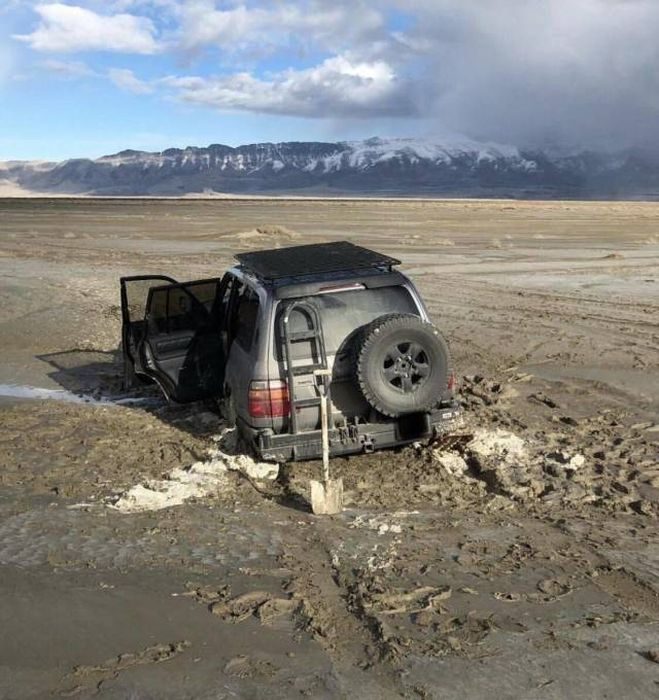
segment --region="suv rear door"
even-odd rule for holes
[[[124,315],[125,356],[133,355],[135,372],[156,381],[167,397],[178,402],[186,402],[219,396],[222,389],[226,362],[223,329],[225,294],[228,281],[226,277],[179,283],[165,277],[171,284],[150,287],[145,302],[142,322],[132,320],[127,286],[122,282],[122,308]],[[142,283],[147,279],[155,281],[163,278],[141,278]],[[134,278],[126,283],[139,281]]]

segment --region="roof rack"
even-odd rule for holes
[[[401,264],[399,260],[353,244],[347,241],[339,241],[328,243],[312,244],[238,254],[234,256],[244,268],[263,280],[273,281],[284,278],[344,272],[373,270],[377,269],[391,271],[392,267]]]

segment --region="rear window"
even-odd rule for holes
[[[400,313],[419,315],[418,309],[408,290],[401,286],[386,287],[322,294],[299,299],[309,302],[318,310],[323,328],[327,353],[333,353],[342,348],[347,338],[356,330],[385,314]],[[289,327],[291,332],[307,330],[310,325],[306,315],[301,312],[294,311],[290,316]],[[288,305],[298,300],[281,304],[277,315],[275,336],[280,341],[276,343],[275,353],[277,360],[281,360],[281,344],[279,334],[279,325],[281,317]],[[310,343],[300,342],[292,345],[294,358],[308,357],[310,352]]]

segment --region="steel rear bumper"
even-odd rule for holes
[[[413,414],[381,423],[362,423],[344,428],[330,430],[330,456],[338,456],[373,451],[377,449],[396,447],[441,436],[461,427],[462,423],[462,410],[456,403],[454,405],[427,413]],[[238,427],[247,440],[253,445],[261,459],[282,462],[319,458],[322,454],[321,431],[317,430],[295,434],[286,433],[276,434],[271,430],[255,429],[238,418]]]

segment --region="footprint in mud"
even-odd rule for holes
[[[437,610],[442,611],[440,602],[449,599],[453,590],[448,586],[438,588],[426,586],[408,592],[398,591],[371,594],[368,600],[363,601],[363,608],[374,613],[386,615],[407,614],[412,614]]]
[[[254,677],[267,677],[275,675],[280,670],[270,662],[262,659],[257,659],[244,655],[239,655],[229,660],[224,668],[224,674],[242,679]]]
[[[450,618],[437,625],[437,635],[430,643],[429,648],[424,652],[439,655],[455,654],[470,657],[480,654],[473,648],[480,646],[488,635],[495,629],[496,625],[491,617],[481,617],[472,611],[464,615]]]
[[[253,616],[257,617],[263,624],[267,624],[278,618],[293,615],[299,605],[299,601],[275,595],[266,591],[251,591],[227,600],[220,600],[211,604],[210,609],[213,614],[218,616],[223,620],[235,623],[243,621]]]
[[[105,680],[117,677],[120,672],[135,666],[160,663],[171,660],[186,650],[192,644],[186,639],[178,642],[153,645],[135,653],[124,653],[93,666],[82,665],[74,667],[73,671],[64,680],[67,684],[74,680],[79,682],[75,685],[59,692],[62,697],[70,697],[78,694],[93,686],[99,687]]]
[[[542,580],[536,585],[539,591],[546,596],[544,600],[548,603],[548,599],[555,600],[572,592],[573,590],[572,586],[563,578],[551,578]]]
[[[570,594],[575,590],[566,579],[560,578],[550,578],[541,580],[537,585],[538,592],[529,593],[511,592],[496,592],[493,594],[496,599],[504,602],[515,603],[525,601],[536,603],[552,603]]]

